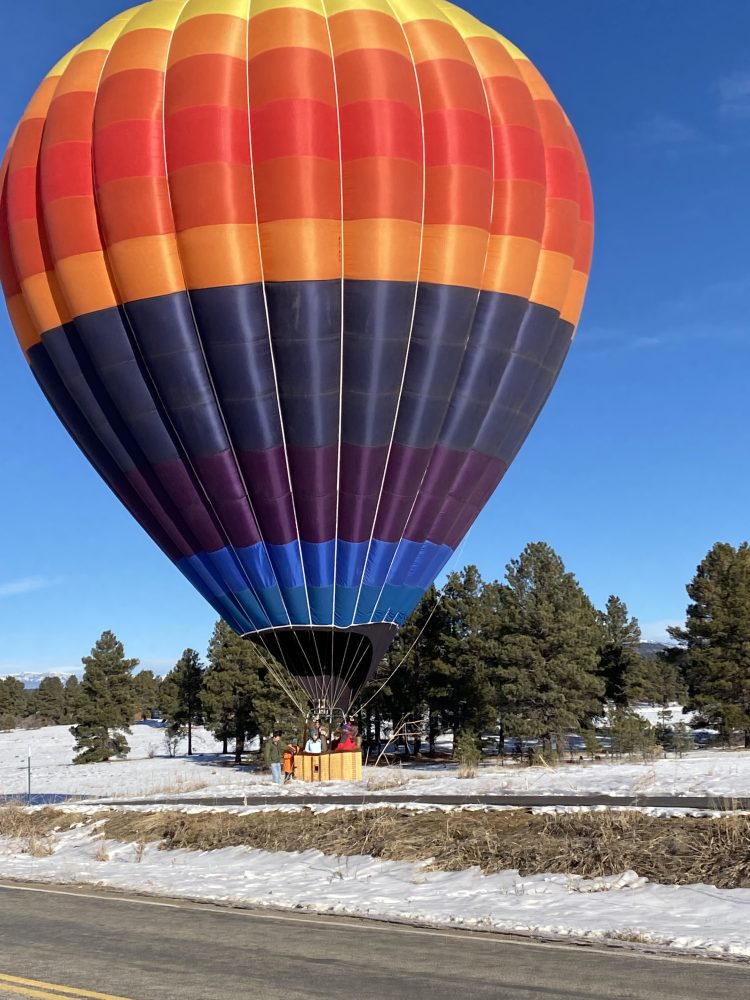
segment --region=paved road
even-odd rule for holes
[[[630,806],[730,811],[735,810],[750,810],[750,798],[691,797],[681,796],[533,795],[490,794],[476,795],[398,795],[364,791],[358,795],[331,795],[299,794],[296,789],[285,793],[260,796],[195,797],[185,796],[164,798],[122,799],[113,800],[119,805],[147,805],[162,804],[219,806],[313,804],[365,805],[369,803],[390,803],[406,805],[411,802],[445,805],[482,805],[527,807],[550,806]]]
[[[60,997],[64,986],[68,1000],[95,995],[133,1000],[245,1000],[316,1000],[406,998],[413,1000],[605,1000],[746,1000],[750,987],[750,965],[640,955],[622,950],[526,942],[493,935],[429,930],[355,920],[228,909],[176,901],[156,901],[103,893],[0,884],[0,996]]]

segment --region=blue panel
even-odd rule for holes
[[[364,577],[365,585],[374,587],[381,586],[385,581],[398,547],[398,542],[385,542],[374,539],[371,545]]]
[[[352,623],[359,590],[359,586],[347,586],[337,585],[335,591],[336,596],[335,607],[335,625],[342,627],[347,627]]]
[[[308,586],[319,588],[331,587],[333,583],[333,570],[335,554],[335,542],[332,540],[327,542],[317,543],[305,542],[301,543],[302,554],[304,561],[305,576],[307,580]]]
[[[309,587],[308,591],[312,616],[313,624],[320,625],[330,625],[333,618],[333,586],[325,587]]]
[[[264,576],[263,584],[267,586],[271,586],[271,580],[279,585],[282,589],[304,587],[304,578],[298,542],[289,542],[291,543],[267,546],[267,553],[271,561],[268,565],[269,577]],[[252,549],[264,547],[260,545],[251,547]]]

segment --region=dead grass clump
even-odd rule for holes
[[[497,812],[417,812],[400,809],[287,813],[267,812],[239,816],[231,813],[129,812],[104,814],[99,830],[109,839],[139,843],[158,842],[162,849],[210,850],[224,847],[245,846],[271,851],[299,851],[317,849],[334,856],[366,854],[387,860],[430,861],[431,869],[460,870],[475,866],[488,873],[517,868],[521,874],[566,873],[592,878],[619,874],[627,869],[664,884],[708,883],[722,887],[750,887],[750,817],[729,815],[717,819],[684,817],[659,818],[632,811],[572,814],[537,815],[521,810]]]
[[[75,820],[69,815],[59,810],[48,808],[40,810],[30,810],[20,805],[11,804],[0,807],[0,836],[15,839],[45,836],[57,829],[68,829]]]

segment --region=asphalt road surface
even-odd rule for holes
[[[219,806],[314,804],[339,805],[365,805],[369,803],[389,803],[405,805],[411,802],[445,805],[482,805],[523,807],[556,806],[628,806],[727,811],[739,810],[750,811],[750,798],[682,796],[641,796],[510,794],[452,795],[429,794],[399,795],[365,791],[357,795],[317,795],[313,792],[300,794],[300,786],[293,786],[281,793],[274,793],[269,784],[269,794],[263,797],[255,794],[250,796],[198,797],[183,796],[166,798],[116,799],[117,805],[148,805],[161,804]]]
[[[104,893],[0,884],[0,997],[84,1000],[285,1000],[356,998],[360,1000],[533,1000],[745,1000],[750,994],[750,966],[716,961],[669,958],[612,949],[528,942],[495,935],[432,930],[347,919],[228,909],[176,901],[158,901]]]

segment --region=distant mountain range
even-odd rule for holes
[[[11,673],[0,675],[0,681],[6,677],[13,677],[22,682],[27,689],[37,689],[44,678],[57,677],[64,683],[73,672],[51,671],[47,672],[27,672]]]
[[[660,652],[670,647],[667,644],[659,642],[641,642],[638,646],[638,651],[645,659],[655,659]]]

